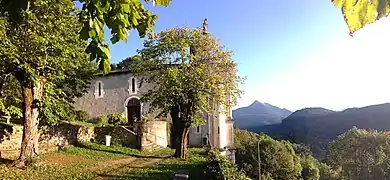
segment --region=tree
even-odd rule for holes
[[[130,30],[136,29],[141,37],[145,36],[147,31],[151,31],[157,17],[144,7],[143,2],[152,2],[154,5],[161,6],[159,5],[168,6],[171,0],[100,0],[78,0],[78,2],[82,3],[82,11],[78,13],[79,20],[83,23],[83,27],[80,31],[81,38],[85,40],[89,39],[91,40],[87,48],[87,52],[91,53],[90,59],[99,63],[105,75],[110,71],[110,52],[108,44],[104,39],[104,26],[107,26],[111,31],[112,36],[111,41],[114,44],[120,40],[126,41]],[[17,27],[23,23],[25,13],[29,11],[35,0],[2,0],[0,3],[0,15],[7,17],[7,21]],[[53,0],[43,0],[44,3],[48,3]]]
[[[335,141],[330,144],[326,160],[329,165],[334,169],[340,169],[341,173],[340,175],[346,179],[354,179],[358,180],[361,179],[369,180],[374,179],[389,179],[390,175],[390,137],[388,132],[380,132],[371,130],[369,131],[354,127],[344,134],[338,137]]]
[[[12,73],[21,84],[23,97],[24,139],[22,143],[21,155],[19,159],[15,164],[23,165],[38,153],[38,130],[37,130],[40,105],[39,103],[42,99],[44,88],[51,89],[52,95],[63,95],[62,93],[58,93],[51,82],[47,83],[48,79],[58,72],[60,75],[63,71],[63,68],[72,64],[74,56],[70,56],[71,48],[64,52],[60,50],[64,45],[70,42],[56,35],[65,35],[69,32],[63,32],[68,27],[72,35],[77,38],[80,33],[82,40],[91,39],[89,45],[83,44],[83,48],[87,47],[87,52],[91,53],[90,59],[99,63],[103,73],[107,73],[110,69],[108,44],[104,40],[104,25],[108,26],[111,31],[112,36],[111,41],[115,43],[120,40],[126,41],[130,29],[137,29],[140,36],[144,36],[146,32],[151,30],[157,16],[153,15],[150,11],[146,10],[140,1],[118,0],[109,1],[105,0],[98,0],[94,1],[84,0],[79,0],[83,5],[83,10],[80,12],[64,10],[65,12],[59,11],[58,17],[51,12],[61,10],[61,5],[67,4],[67,8],[74,7],[73,1],[69,0],[62,2],[55,2],[52,0],[41,0],[37,1],[29,0],[0,0],[1,34],[1,66],[6,67],[0,74],[5,75]],[[60,18],[64,15],[72,14],[73,19],[77,14],[84,27],[77,30],[78,32],[74,34],[72,25],[56,27],[55,25],[63,22],[55,22],[50,24],[46,24],[45,20],[54,20],[53,17]],[[157,5],[168,5],[171,0],[145,0],[145,2],[152,2]],[[50,62],[54,59],[58,60],[60,66],[56,67],[52,64],[46,64],[41,62]],[[61,33],[54,33],[51,37],[49,32],[54,31],[55,28],[63,28]],[[27,37],[26,40],[30,40],[27,46],[22,44],[23,37]],[[47,4],[51,4],[50,10],[46,11]],[[25,54],[18,54],[22,49]],[[78,22],[72,20],[75,26]],[[58,42],[62,41],[63,44],[50,42]],[[46,61],[41,60],[49,57]],[[57,104],[52,101],[51,104]],[[17,40],[21,42],[14,42]]]
[[[323,180],[340,180],[340,176],[338,171],[333,170],[331,167],[324,163],[319,162],[318,168],[320,172],[320,179]]]
[[[136,55],[132,57],[128,57],[123,60],[117,64],[115,64],[115,69],[123,69],[131,67],[136,63],[142,60],[142,57],[138,56],[140,55]]]
[[[169,115],[172,119],[172,135],[175,139],[173,145],[176,149],[175,157],[186,158],[187,137],[191,125],[198,125],[204,123],[203,114],[223,107],[225,114],[227,109],[234,104],[239,94],[238,85],[240,79],[237,75],[235,65],[232,60],[231,52],[225,50],[225,48],[210,34],[201,29],[192,30],[188,28],[173,28],[166,31],[155,34],[150,34],[148,39],[145,41],[143,49],[139,51],[140,61],[132,63],[136,67],[131,68],[139,75],[146,75],[146,81],[151,82],[155,86],[142,96],[142,101],[151,103],[152,110],[158,111],[160,115]]]
[[[258,152],[258,143],[260,143],[260,161],[261,167],[262,179],[284,179],[289,180],[298,179],[301,175],[302,168],[299,156],[296,155],[292,146],[289,142],[285,141],[278,141],[264,135],[260,135],[244,130],[235,129],[234,134],[234,138],[235,146],[237,149],[236,158],[239,168],[244,170],[249,177],[257,179],[258,177],[258,161],[257,156]]]
[[[28,7],[22,12],[17,26],[10,21],[9,13],[0,13],[1,17],[0,36],[0,65],[3,69],[2,75],[7,74],[12,75],[17,81],[21,90],[23,119],[24,126],[21,151],[18,161],[13,162],[15,166],[21,167],[25,166],[28,162],[36,158],[38,154],[38,142],[39,136],[38,127],[40,118],[54,120],[53,111],[59,115],[58,109],[51,109],[69,100],[72,96],[66,97],[70,94],[76,95],[78,89],[64,82],[69,77],[76,77],[83,74],[73,75],[83,65],[87,64],[88,57],[84,51],[87,42],[79,39],[78,34],[82,26],[78,21],[75,15],[77,12],[72,1],[56,1],[36,0],[36,1],[28,3]]]
[[[380,19],[389,15],[390,11],[390,1],[386,0],[332,0],[333,4],[337,7],[341,7],[342,12],[345,20],[348,26],[350,31],[351,37],[353,33],[362,28],[366,25],[370,24]]]

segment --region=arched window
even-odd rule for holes
[[[94,96],[95,94],[95,98],[103,98],[104,96],[104,85],[102,81],[96,81],[95,86],[95,91]]]
[[[128,80],[129,85],[129,89],[128,90],[130,95],[135,94],[137,94],[138,89],[137,84],[137,78],[135,77],[130,77],[129,82]]]

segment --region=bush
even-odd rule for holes
[[[237,180],[243,180],[250,179],[245,176],[245,175],[243,171],[239,171],[237,167],[235,166],[231,160],[221,155],[217,152],[213,150],[210,150],[208,154],[207,160],[205,166],[205,170],[204,172],[207,179],[214,180],[228,180],[232,179]]]
[[[121,124],[122,125],[129,123],[128,122],[124,115],[121,113],[114,113],[112,114],[111,114],[109,119],[111,124],[117,125]]]
[[[85,111],[80,110],[76,110],[78,111],[75,111],[75,120],[77,121],[86,122],[90,120],[91,118],[89,113]]]
[[[108,121],[108,117],[104,115],[97,118],[97,126],[101,127],[105,127],[109,125]]]

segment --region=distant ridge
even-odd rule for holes
[[[319,158],[323,158],[327,148],[328,144],[338,136],[344,133],[355,126],[359,128],[368,129],[385,130],[390,131],[390,106],[389,102],[384,104],[373,105],[360,108],[351,108],[340,111],[334,111],[322,108],[307,108],[296,111],[289,116],[283,119],[281,123],[277,124],[256,127],[251,129],[252,131],[265,133],[279,139],[284,139],[299,143],[303,143],[311,147],[311,149]]]

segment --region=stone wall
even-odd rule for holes
[[[78,141],[78,136],[83,139],[84,135],[78,132],[81,126],[67,123],[60,123],[59,125],[52,127],[41,127],[40,132],[39,147],[40,153],[44,153],[58,149],[58,147],[62,147],[67,146],[74,143]],[[17,125],[12,125],[0,124],[0,149],[2,156],[10,158],[14,157],[18,155],[20,150],[23,133],[23,126]]]
[[[12,126],[4,124],[0,124],[0,149],[2,157],[9,157],[16,156],[19,149],[21,145],[23,130],[22,126]]]
[[[40,133],[41,133],[39,141],[40,153],[43,153],[56,150],[60,147],[65,147],[71,145],[76,145],[80,142],[93,142],[103,144],[105,144],[105,135],[111,135],[111,144],[116,145],[140,149],[143,145],[139,136],[138,137],[139,132],[134,132],[125,127],[118,126],[112,127],[97,127],[82,125],[76,123],[66,122],[62,122],[54,127],[40,127]],[[17,156],[20,150],[23,132],[23,127],[19,125],[14,125],[0,124],[0,151],[3,157],[11,158]],[[161,147],[168,147],[168,134],[169,132],[168,123],[164,121],[150,121],[148,122],[139,122],[137,126],[146,131],[143,132],[145,139],[152,143]]]
[[[166,147],[168,146],[169,138],[168,133],[169,135],[169,127],[167,122],[165,121],[148,121],[144,122],[139,122],[135,123],[135,127],[142,135],[141,139],[148,141],[161,147]],[[141,147],[143,143],[141,141]]]
[[[132,131],[125,127],[116,126],[114,127],[96,127],[94,130],[94,138],[93,142],[95,142],[101,144],[105,144],[105,136],[110,134],[111,138],[111,143],[112,145],[116,145],[134,148],[139,148],[139,143],[138,137],[135,132]]]

